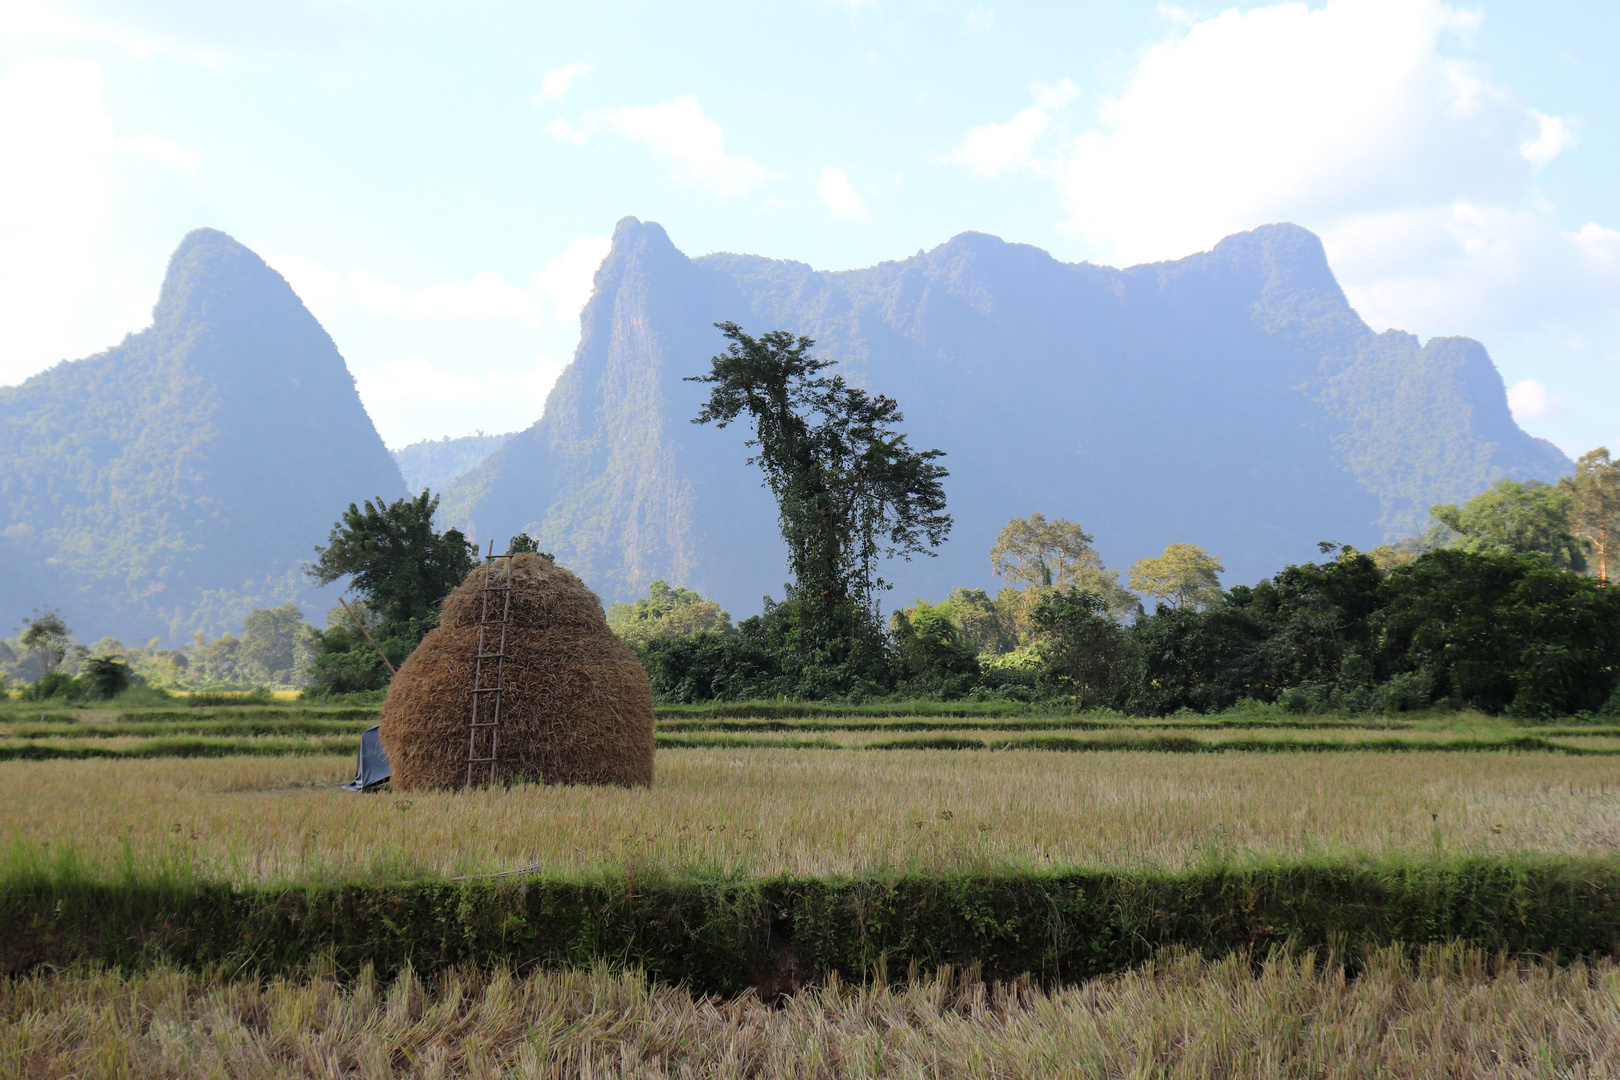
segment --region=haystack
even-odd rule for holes
[[[653,777],[654,715],[649,681],[634,652],[608,628],[600,601],[573,573],[536,554],[523,553],[476,570],[444,600],[439,627],[431,631],[394,676],[381,716],[381,738],[393,768],[392,785],[397,790],[465,786],[468,774],[469,721],[486,572],[498,587],[510,572],[512,588],[503,673],[495,780],[579,784],[650,785]],[[485,651],[497,651],[502,593],[492,590]],[[482,686],[493,686],[493,661],[486,660]],[[491,694],[478,707],[487,720]],[[479,767],[475,781],[487,778],[487,767]]]

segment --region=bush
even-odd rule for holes
[[[1255,688],[1266,684],[1258,675],[1262,664],[1256,646],[1265,639],[1264,627],[1242,610],[1219,606],[1205,612],[1159,605],[1153,614],[1139,618],[1131,630],[1132,642],[1138,659],[1134,675],[1135,685],[1129,688],[1128,708],[1137,715],[1164,716],[1186,707],[1201,713],[1218,712],[1231,707],[1244,698],[1258,696]]]
[[[786,691],[785,681],[774,656],[749,637],[705,632],[685,637],[654,637],[636,648],[657,700],[669,704],[687,704],[716,700],[742,700],[774,697]]]
[[[35,701],[43,701],[55,698],[62,698],[68,700],[78,700],[84,696],[83,688],[75,678],[63,672],[57,671],[43,676],[28,687],[24,695],[26,700]]]
[[[79,680],[86,697],[95,700],[106,700],[114,697],[130,688],[136,678],[126,662],[108,657],[90,657],[82,665]]]
[[[901,682],[909,692],[933,694],[948,700],[963,695],[980,682],[980,664],[974,650],[967,643],[946,610],[920,601],[913,612],[897,611],[890,617]]]
[[[1545,718],[1603,708],[1615,689],[1620,642],[1620,590],[1602,588],[1595,580],[1560,570],[1533,556],[1441,549],[1391,572],[1380,587],[1381,608],[1372,616],[1382,665],[1393,675],[1428,672],[1433,680],[1432,695],[1452,697],[1485,713]]]
[[[1109,614],[1107,602],[1098,594],[1073,587],[1066,592],[1053,592],[1042,597],[1030,614],[1037,637],[1037,649],[1041,662],[1041,688],[1059,695],[1074,697],[1080,710],[1091,704],[1110,704],[1123,696],[1134,664],[1128,636]]]

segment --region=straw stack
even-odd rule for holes
[[[486,572],[501,586],[509,573],[512,586],[501,697],[496,782],[519,781],[574,784],[651,785],[653,775],[654,715],[649,681],[634,652],[608,628],[600,601],[573,573],[536,554],[524,553],[476,570],[444,600],[439,627],[430,632],[394,677],[382,713],[380,734],[393,769],[392,784],[396,790],[461,787],[466,784],[473,681]],[[485,650],[496,652],[500,629],[497,621],[486,627]],[[503,593],[490,593],[490,617],[499,621]],[[486,659],[482,686],[494,686],[494,661]],[[484,719],[495,695],[485,694],[479,708]],[[480,766],[474,779],[481,782],[489,773]]]

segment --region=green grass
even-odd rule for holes
[[[32,761],[105,759],[216,758],[240,756],[295,756],[341,754],[352,755],[358,752],[358,737],[342,736],[313,736],[304,739],[264,738],[213,739],[194,737],[140,739],[128,746],[110,746],[61,740],[0,743],[0,761]]]
[[[118,880],[99,879],[61,858],[14,844],[0,872],[0,919],[9,929],[0,947],[0,972],[89,963],[141,968],[157,964],[275,973],[294,971],[321,955],[342,971],[430,971],[453,966],[637,966],[656,979],[712,991],[735,992],[779,970],[813,983],[833,974],[861,980],[945,967],[975,968],[988,977],[1035,976],[1046,981],[1069,981],[1134,967],[1170,947],[1216,956],[1279,947],[1357,957],[1377,948],[1459,942],[1491,953],[1570,957],[1611,955],[1620,945],[1620,866],[1609,860],[1475,860],[1372,864],[1296,863],[1233,869],[1217,866],[1175,874],[1133,874],[1105,871],[855,879],[730,879],[645,872],[595,880],[556,878],[243,888],[196,881],[183,865],[130,867]]]

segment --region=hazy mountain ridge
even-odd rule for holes
[[[1371,545],[1421,528],[1430,503],[1466,498],[1502,476],[1553,478],[1571,467],[1562,453],[1513,424],[1500,377],[1477,342],[1374,333],[1349,306],[1314,235],[1294,225],[1264,226],[1185,259],[1122,269],[1060,262],[1041,250],[970,232],[910,259],[836,273],[746,254],[684,257],[657,225],[622,220],[582,318],[582,343],[539,420],[458,483],[446,500],[446,515],[485,539],[529,529],[611,601],[630,598],[656,576],[696,588],[745,613],[784,576],[773,506],[744,460],[743,433],[690,425],[703,393],[681,377],[703,372],[722,342],[711,323],[732,318],[754,333],[780,328],[810,335],[846,377],[899,399],[915,446],[945,449],[955,534],[938,559],[889,568],[900,598],[941,595],[953,584],[990,584],[985,553],[1005,520],[1037,510],[1082,521],[1111,565],[1121,565],[1179,539],[1201,544],[1225,558],[1230,581],[1249,581],[1314,554],[1317,539]]]
[[[130,640],[235,629],[249,609],[313,596],[298,570],[350,500],[398,497],[405,487],[360,401],[352,379],[333,342],[277,272],[224,233],[202,228],[187,235],[171,259],[151,326],[97,356],[60,364],[0,394],[0,494],[5,516],[0,607],[18,617],[37,604],[56,603],[86,641],[107,633]]]
[[[425,488],[441,493],[510,439],[516,432],[488,435],[480,431],[473,435],[421,440],[389,452],[400,470],[408,491],[418,493]]]

